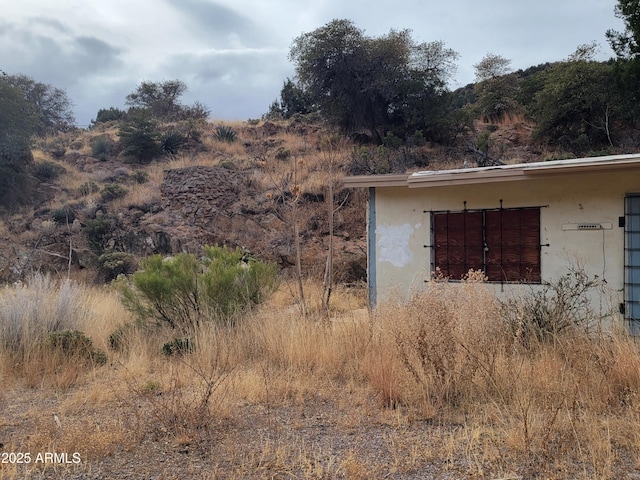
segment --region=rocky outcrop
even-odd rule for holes
[[[295,265],[295,251],[293,237],[295,219],[290,199],[270,198],[257,188],[257,180],[253,171],[239,171],[216,167],[195,166],[165,171],[161,191],[162,200],[161,206],[167,227],[163,234],[170,237],[169,244],[180,245],[183,251],[197,252],[205,245],[214,244],[246,248],[261,258],[279,263],[284,269]],[[328,243],[327,215],[319,212],[326,212],[317,195],[310,199],[301,198],[295,213],[300,232],[303,268],[310,274],[322,274],[327,255]],[[340,234],[334,240],[334,259],[337,278],[346,281],[354,281],[363,276],[365,260],[363,241],[346,232],[344,218],[357,221],[364,213],[363,205],[353,205],[353,209],[362,209],[362,214],[337,216]]]

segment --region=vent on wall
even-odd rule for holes
[[[570,223],[568,224],[564,224],[562,228],[566,231],[571,230],[605,230],[612,229],[612,223]]]
[[[585,223],[583,224],[578,224],[578,230],[594,230],[598,229],[598,230],[602,228],[602,224],[589,223]]]

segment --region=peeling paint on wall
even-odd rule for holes
[[[403,267],[409,265],[413,258],[412,254],[409,247],[409,240],[415,229],[408,223],[399,226],[389,225],[379,225],[376,229],[378,253],[378,260],[384,262],[389,262],[396,267]]]

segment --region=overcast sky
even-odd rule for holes
[[[513,69],[566,59],[579,45],[595,41],[602,47],[598,59],[605,60],[613,55],[604,37],[607,29],[623,30],[622,21],[614,16],[615,0],[402,0],[394,2],[375,0],[316,0],[310,3],[287,0],[0,0],[0,69],[10,74],[24,73],[39,81],[65,90],[73,103],[78,124],[85,127],[101,108],[124,107],[125,97],[142,81],[183,80],[188,88],[182,103],[202,102],[210,108],[213,119],[242,120],[260,117],[278,96],[284,80],[293,76],[293,67],[287,58],[292,39],[338,18],[351,20],[369,36],[384,35],[391,29],[411,29],[417,42],[441,41],[459,54],[458,71],[450,88],[462,86],[474,80],[473,66],[489,52],[511,59]]]

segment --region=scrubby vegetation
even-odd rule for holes
[[[0,295],[2,339],[0,373],[5,389],[0,400],[11,392],[13,407],[24,411],[19,429],[12,426],[6,416],[0,418],[4,449],[79,451],[87,469],[135,451],[156,459],[155,438],[176,446],[169,453],[185,450],[193,468],[181,478],[236,478],[295,475],[308,478],[343,477],[348,478],[411,477],[422,473],[459,478],[620,478],[637,469],[640,378],[640,353],[633,339],[618,331],[587,328],[580,321],[553,333],[553,340],[532,338],[525,345],[514,332],[499,303],[477,274],[460,284],[435,281],[405,304],[383,304],[370,315],[363,308],[362,291],[336,290],[329,322],[320,304],[320,288],[308,284],[309,317],[301,318],[285,287],[235,325],[207,323],[191,330],[190,338],[177,336],[169,326],[140,323],[122,307],[116,290],[82,286],[37,275],[25,284],[4,287]],[[32,410],[43,392],[63,392],[54,405],[63,427],[57,428],[50,414]],[[30,466],[0,466],[3,478],[22,478]],[[137,456],[151,473],[157,467]],[[314,436],[319,424],[328,437]],[[80,357],[89,360],[79,369]],[[36,350],[37,345],[57,346]]]
[[[277,265],[258,261],[239,249],[231,250],[224,247],[204,247],[204,256],[200,259],[191,254],[180,254],[174,257],[164,258],[158,255],[144,259],[141,263],[142,269],[133,274],[130,281],[122,278],[119,285],[125,306],[141,320],[152,319],[184,334],[191,334],[206,323],[233,324],[251,308],[263,302],[277,287]]]

